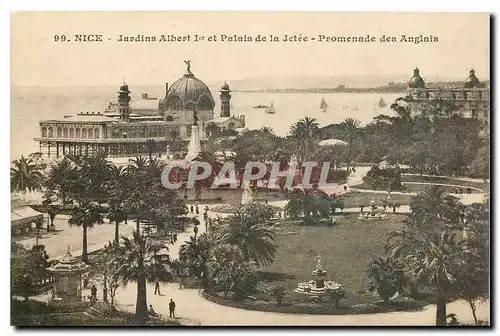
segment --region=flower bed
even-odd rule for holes
[[[365,314],[382,313],[387,312],[417,310],[427,305],[424,301],[419,301],[404,297],[394,299],[389,305],[385,305],[381,302],[354,305],[349,307],[343,306],[342,303],[338,309],[333,302],[309,302],[285,303],[278,305],[274,302],[255,299],[247,299],[238,302],[216,294],[209,294],[204,291],[200,291],[200,295],[212,302],[223,305],[241,309],[281,313],[300,314],[333,315],[342,315]]]

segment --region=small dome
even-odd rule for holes
[[[225,83],[222,87],[221,89],[224,90],[230,90],[230,88],[228,84],[227,83],[226,81]]]
[[[465,88],[476,88],[481,87],[481,84],[478,79],[475,75],[475,73],[474,69],[471,69],[470,72],[469,76],[466,81],[464,85]]]
[[[120,87],[120,91],[126,92],[130,92],[129,89],[128,85],[124,82]]]
[[[413,76],[410,79],[408,83],[408,87],[411,88],[425,88],[425,83],[423,79],[421,77],[418,68],[415,68]]]
[[[165,102],[166,108],[169,110],[190,110],[195,107],[201,110],[211,110],[214,108],[215,104],[213,97],[207,85],[200,80],[196,78],[190,69],[190,65],[189,63],[187,71],[182,78],[173,83],[168,92]]]

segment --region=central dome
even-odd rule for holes
[[[215,103],[212,95],[207,85],[200,80],[196,78],[190,69],[190,62],[186,60],[187,67],[187,71],[182,77],[172,84],[168,91],[167,96],[165,100],[166,106],[168,110],[191,110],[195,107],[200,110],[213,110]]]

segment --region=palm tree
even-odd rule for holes
[[[446,221],[450,223],[457,223],[459,218],[462,207],[457,198],[450,195],[446,194],[444,189],[438,185],[430,185],[421,192],[412,198],[410,206],[412,213],[425,215],[432,219],[439,221]]]
[[[308,155],[315,140],[320,136],[320,132],[319,125],[315,118],[305,117],[297,122],[291,126],[289,133],[291,137],[297,141],[299,148],[301,148],[301,156],[300,161],[304,161],[308,159]]]
[[[360,124],[361,124],[359,120],[351,118],[348,118],[343,121],[340,125],[342,129],[346,134],[348,138],[349,147],[348,158],[347,167],[347,171],[349,172],[352,159],[352,150],[353,142],[356,136],[359,131]]]
[[[156,282],[165,283],[171,280],[172,276],[169,265],[170,260],[167,253],[168,249],[165,245],[161,244],[154,240],[142,237],[138,231],[134,231],[132,239],[123,236],[123,245],[118,248],[118,253],[115,254],[116,264],[121,265],[117,271],[117,275],[125,286],[131,282],[137,282],[137,296],[135,317],[140,323],[144,323],[147,319],[148,315],[147,310],[147,302],[146,283],[154,283]]]
[[[274,130],[270,127],[265,126],[265,127],[260,128],[260,132],[271,135],[274,135]]]
[[[406,228],[391,232],[388,237],[388,243],[386,247],[390,253],[389,256],[401,262],[406,272],[412,279],[416,283],[424,284],[432,287],[436,289],[437,293],[436,325],[446,325],[446,296],[451,284],[463,270],[463,254],[461,250],[460,245],[457,241],[457,233],[453,230],[446,229],[439,231],[416,231],[414,228]]]
[[[127,213],[124,204],[127,194],[128,189],[126,185],[130,184],[129,177],[127,170],[123,167],[112,165],[110,169],[111,178],[107,186],[109,199],[108,200],[108,218],[111,222],[115,222],[115,242],[119,244],[119,224],[127,219]]]
[[[241,210],[237,210],[235,213],[222,220],[225,224],[222,228],[221,237],[219,241],[222,244],[231,244],[239,247],[243,254],[246,261],[254,261],[258,268],[260,265],[269,266],[272,262],[276,253],[275,234],[274,230],[260,221],[260,220]]]
[[[103,224],[103,216],[101,212],[101,208],[97,204],[86,199],[77,201],[77,203],[72,209],[69,216],[68,224],[71,226],[75,225],[77,226],[81,226],[83,231],[82,240],[82,262],[88,262],[87,241],[87,230],[93,228],[94,224]]]
[[[373,261],[370,266],[368,272],[368,276],[371,280],[370,291],[376,290],[379,295],[383,300],[385,304],[388,304],[391,297],[403,288],[404,284],[404,274],[395,262],[390,258],[378,258]]]
[[[242,299],[251,291],[251,280],[252,272],[248,263],[246,262],[244,254],[237,245],[223,244],[213,248],[210,254],[209,268],[211,277],[215,282],[215,283],[226,295],[232,291],[235,295],[235,299]]]
[[[22,192],[31,191],[29,192],[42,190],[43,175],[40,169],[40,167],[35,164],[32,159],[21,156],[21,158],[13,161],[12,166],[10,170],[11,188],[12,191],[18,191]]]
[[[186,268],[189,270],[189,274],[198,278],[202,278],[204,289],[208,289],[208,264],[210,248],[214,245],[213,238],[205,233],[203,233],[198,238],[191,236],[189,241],[180,246],[179,253],[179,261],[181,268]]]

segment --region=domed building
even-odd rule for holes
[[[47,156],[53,154],[57,157],[68,154],[79,155],[92,155],[99,152],[103,152],[111,156],[142,156],[154,154],[160,156],[168,150],[175,152],[184,152],[191,137],[192,125],[196,124],[200,141],[206,140],[205,125],[213,121],[221,130],[232,125],[236,128],[244,126],[244,119],[230,117],[230,91],[227,82],[221,91],[221,116],[225,120],[214,120],[214,112],[215,102],[211,92],[207,85],[193,74],[190,61],[185,61],[187,68],[185,74],[169,87],[167,82],[165,89],[165,97],[161,99],[149,97],[147,93],[142,93],[141,99],[132,100],[130,87],[125,82],[119,88],[116,102],[110,102],[104,112],[82,112],[74,116],[67,116],[63,119],[55,120],[44,120],[39,122],[41,136],[34,139],[40,143],[40,153],[44,147]]]
[[[472,68],[469,73],[469,76],[466,81],[464,85],[464,88],[479,88],[483,87],[478,78],[476,77],[474,68],[473,70]]]
[[[414,73],[413,75],[408,82],[408,88],[413,89],[418,89],[425,88],[425,83],[421,76],[420,77],[420,72],[418,68],[416,68],[414,69]]]
[[[447,86],[441,87],[430,85],[432,87],[426,87],[418,68],[416,68],[413,75],[408,82],[407,100],[411,107],[411,111],[414,116],[424,112],[428,113],[430,107],[435,109],[435,111],[448,111],[439,117],[448,117],[454,114],[459,115],[465,118],[478,119],[481,125],[479,134],[487,136],[490,122],[490,89],[479,82],[478,78],[476,77],[474,69],[470,69],[469,76],[462,87],[451,84]],[[442,107],[442,104],[446,104],[455,108],[451,112]]]

